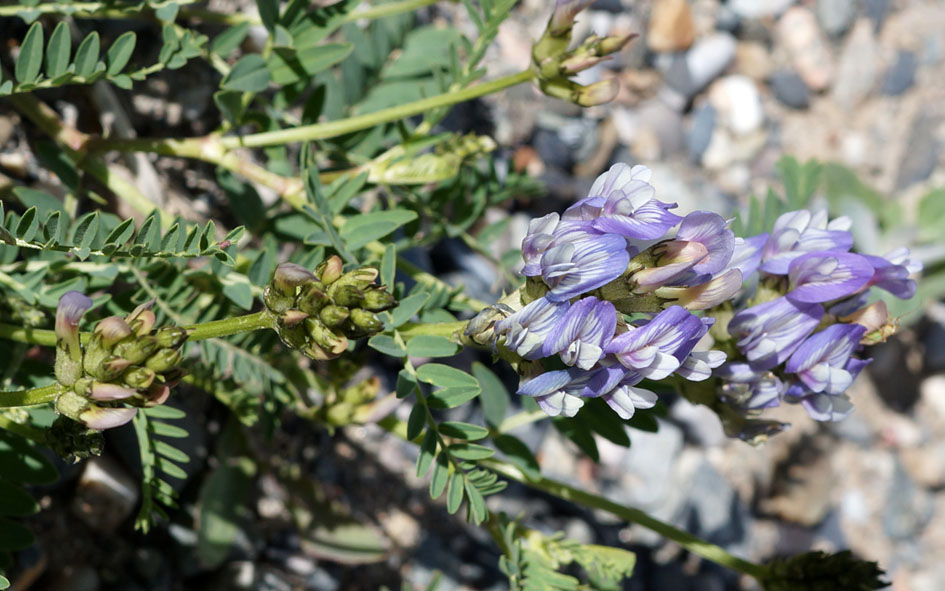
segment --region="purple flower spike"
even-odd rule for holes
[[[528,359],[541,358],[541,349],[546,339],[568,309],[569,303],[553,303],[543,297],[533,301],[517,312],[495,323],[494,332],[498,335],[506,334],[505,346],[522,357]]]
[[[602,286],[617,278],[626,271],[630,258],[626,243],[622,237],[613,235],[595,235],[580,230],[567,233],[573,240],[565,241],[550,248],[542,255],[541,262],[542,279],[551,289],[545,296],[551,301],[562,302]]]
[[[806,254],[794,259],[789,266],[789,275],[791,290],[786,296],[793,301],[811,303],[819,303],[842,298],[852,294],[863,288],[874,274],[873,268],[868,259],[858,254],[838,252],[815,252]]]
[[[743,279],[747,280],[749,276],[756,272],[761,263],[764,247],[769,238],[768,233],[764,233],[757,236],[746,238],[735,237],[734,242],[734,247],[732,257],[727,268],[733,268],[741,271]]]
[[[734,233],[727,227],[727,223],[720,215],[705,211],[696,211],[688,215],[682,220],[676,237],[676,241],[684,241],[703,245],[707,252],[707,257],[703,259],[693,267],[693,271],[699,273],[714,274],[725,268],[729,263],[732,257],[734,249]]]
[[[539,406],[550,416],[574,416],[584,403],[583,397],[598,397],[613,390],[627,373],[619,364],[609,362],[592,371],[586,371],[576,368],[546,372],[523,383],[517,393],[523,395],[534,397]]]
[[[672,306],[657,315],[645,325],[631,328],[628,332],[618,335],[603,349],[607,353],[614,353],[622,365],[637,372],[647,378],[657,380],[667,377],[680,366],[681,362],[675,355],[682,348],[686,346],[694,335],[699,334],[703,326],[701,320],[680,306]]]
[[[822,305],[797,302],[792,302],[783,296],[772,301],[745,309],[734,316],[728,326],[729,333],[735,338],[738,349],[744,354],[755,369],[760,370],[770,369],[786,360],[814,330],[818,325],[824,313]]]
[[[834,324],[808,338],[791,356],[785,367],[786,372],[797,374],[798,379],[812,392],[836,395],[845,391],[859,372],[869,362],[851,358],[866,330],[864,326],[856,324]]]
[[[634,415],[636,409],[643,409],[652,408],[657,400],[657,395],[650,390],[635,387],[644,377],[636,372],[628,372],[618,385],[612,390],[600,397],[625,421]]]
[[[559,221],[559,214],[551,213],[541,218],[530,220],[526,236],[522,243],[522,254],[525,266],[522,272],[527,276],[536,276],[541,274],[540,260],[543,253],[547,250],[554,240],[554,233]]]
[[[776,221],[764,249],[763,262],[760,269],[768,273],[784,275],[788,273],[791,262],[796,258],[807,252],[826,251],[846,252],[852,247],[853,241],[852,234],[848,233],[849,222],[848,218],[839,218],[827,224],[825,211],[812,215],[808,210],[798,210],[783,214]]]
[[[910,276],[920,274],[923,264],[909,259],[910,253],[908,248],[903,247],[895,250],[882,257],[867,255],[863,255],[874,268],[874,273],[867,285],[879,287],[901,299],[908,299],[914,296],[916,289],[916,283]]]
[[[572,305],[551,332],[544,344],[541,354],[548,356],[559,353],[562,361],[567,365],[589,370],[599,361],[603,354],[603,349],[611,340],[615,331],[617,318],[616,311],[612,303],[592,297],[587,297]]]

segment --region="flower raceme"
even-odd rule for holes
[[[549,415],[575,416],[587,397],[599,397],[624,419],[637,409],[653,407],[657,396],[641,382],[670,379],[684,395],[698,382],[701,402],[708,386],[714,394],[714,406],[731,434],[749,438],[778,429],[754,418],[761,410],[785,402],[800,403],[815,420],[839,420],[853,408],[844,392],[869,360],[858,357],[863,345],[883,339],[895,330],[881,301],[870,305],[869,291],[875,286],[900,298],[912,297],[920,264],[910,261],[908,249],[899,249],[882,257],[851,252],[853,241],[848,218],[828,219],[826,212],[792,211],[779,216],[768,234],[736,238],[724,218],[712,212],[696,211],[682,217],[671,211],[677,204],[658,200],[647,167],[617,164],[595,181],[588,195],[564,211],[532,220],[522,244],[525,281],[518,306],[505,303],[485,309],[466,329],[477,342],[490,342],[522,360],[515,363],[522,377],[518,394],[533,397]]]

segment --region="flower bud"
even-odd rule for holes
[[[361,309],[353,309],[351,312],[351,321],[354,326],[362,332],[368,334],[376,333],[383,329],[383,322],[373,313],[369,311]]]
[[[111,351],[115,344],[132,335],[132,331],[123,318],[113,316],[104,319],[97,324],[91,338],[85,349],[83,365],[86,373],[105,381],[109,381],[106,377],[107,371],[105,371],[104,364],[112,355]]]
[[[124,387],[113,383],[93,382],[90,395],[92,399],[103,401],[110,401],[126,399],[138,393],[134,388]]]
[[[87,376],[78,379],[72,387],[72,391],[81,396],[86,398],[90,397],[93,383],[93,379]]]
[[[597,47],[600,55],[609,55],[620,51],[634,39],[638,36],[636,33],[631,33],[627,35],[617,36],[609,36],[600,40]]]
[[[309,316],[308,314],[300,310],[290,309],[284,312],[280,317],[280,321],[283,326],[290,328],[296,326]]]
[[[102,346],[107,349],[111,349],[118,342],[132,334],[132,329],[123,318],[116,316],[110,316],[100,321],[93,330],[94,334],[99,336]]]
[[[353,285],[342,285],[339,280],[328,289],[328,294],[334,304],[347,307],[361,307],[364,300],[364,296],[362,290]]]
[[[397,302],[393,295],[383,287],[372,287],[364,292],[364,300],[361,307],[372,312],[378,312],[387,310],[396,306]]]
[[[299,349],[303,354],[311,359],[318,361],[321,361],[333,359],[338,356],[332,355],[316,344],[314,343],[309,343]]]
[[[582,106],[589,107],[608,103],[616,97],[619,91],[619,84],[616,79],[611,78],[589,85],[580,87],[574,91],[574,102]]]
[[[171,390],[170,384],[153,383],[143,395],[139,395],[132,404],[140,405],[149,408],[163,404],[169,398]]]
[[[87,366],[86,370],[89,374],[98,379],[105,382],[113,381],[125,371],[131,364],[128,360],[115,356],[111,356],[97,366],[90,369]]]
[[[317,268],[315,272],[317,276],[326,286],[333,283],[342,276],[343,266],[343,262],[337,255],[333,255],[320,264]]]
[[[174,349],[160,349],[146,360],[145,367],[159,373],[164,373],[176,367],[180,364],[182,358],[181,351]]]
[[[136,367],[125,373],[123,377],[124,383],[133,388],[142,390],[151,386],[155,379],[156,375],[155,371],[149,368],[143,367]]]
[[[87,410],[90,406],[88,399],[83,396],[72,391],[66,391],[57,397],[55,405],[56,411],[60,414],[80,422],[80,415]]]
[[[156,316],[150,309],[153,305],[155,301],[151,300],[140,305],[133,310],[125,319],[128,324],[137,335],[142,336],[150,333],[156,321]]]
[[[294,298],[299,287],[316,279],[315,275],[303,266],[293,263],[282,263],[276,267],[273,277],[272,283],[284,296],[290,296]]]
[[[55,327],[57,339],[57,350],[55,364],[55,374],[58,382],[69,387],[82,375],[82,350],[80,344],[78,326],[84,312],[92,306],[92,300],[78,291],[69,291],[61,296],[57,309]]]
[[[594,0],[557,0],[556,5],[548,26],[548,33],[553,36],[560,36],[569,35],[573,26],[574,20],[577,14],[592,4]]]
[[[328,305],[319,312],[319,318],[326,326],[334,328],[339,326],[347,320],[350,314],[348,308],[336,305]]]
[[[473,339],[477,344],[484,345],[495,342],[495,338],[494,327],[496,322],[508,317],[516,311],[509,306],[502,303],[497,303],[482,310],[468,322],[464,334]]]
[[[309,318],[304,321],[305,328],[312,341],[327,352],[327,353],[336,357],[346,350],[348,345],[348,339],[343,335],[336,334],[332,331],[319,320],[314,318]]]
[[[160,329],[155,332],[154,337],[159,347],[164,348],[177,349],[187,340],[188,334],[187,330],[182,327],[172,326],[167,326]]]
[[[314,284],[308,284],[303,287],[301,293],[298,298],[298,309],[309,315],[317,314],[319,310],[330,302],[327,294]]]
[[[142,362],[159,348],[157,341],[151,337],[139,337],[135,339],[129,339],[122,341],[116,345],[113,351],[115,355],[128,361],[132,364],[138,364]]]
[[[575,74],[589,68],[609,58],[601,56],[595,56],[584,54],[575,54],[563,60],[560,64],[560,70],[562,74],[569,75]]]

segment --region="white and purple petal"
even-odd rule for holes
[[[543,254],[541,262],[543,280],[551,289],[545,296],[551,301],[562,302],[602,286],[617,278],[625,272],[630,259],[625,240],[621,236],[607,235],[598,235],[552,247]]]
[[[657,380],[665,378],[678,368],[682,362],[675,355],[677,351],[688,345],[693,336],[699,334],[704,326],[701,320],[680,306],[671,306],[657,315],[646,324],[631,328],[626,332],[615,337],[604,349],[606,353],[614,354],[621,364],[647,378]]]
[[[734,241],[734,245],[732,257],[728,264],[728,268],[734,268],[739,270],[742,274],[743,280],[747,280],[749,276],[756,272],[761,262],[764,246],[770,236],[766,233],[764,233],[753,237],[747,238],[736,237]]]
[[[559,353],[562,361],[567,365],[589,370],[603,357],[603,347],[609,343],[613,336],[616,327],[617,317],[616,311],[612,303],[592,297],[587,297],[570,306],[567,312],[555,326],[545,341],[542,350],[544,357]]]
[[[790,292],[786,296],[793,301],[809,303],[820,303],[839,299],[855,293],[866,285],[875,272],[867,258],[858,254],[841,252],[812,252],[793,259],[789,267]]]
[[[814,330],[818,325],[824,313],[822,305],[790,301],[784,296],[771,301],[748,308],[736,314],[729,323],[728,331],[736,340],[736,345],[756,370],[770,369],[786,360]]]
[[[541,350],[545,340],[569,308],[568,302],[554,303],[545,298],[539,298],[531,302],[520,310],[511,315],[496,322],[494,326],[494,334],[506,336],[505,347],[526,359],[541,358]]]
[[[727,222],[718,214],[706,211],[696,211],[689,214],[682,220],[676,237],[677,241],[695,242],[704,246],[707,252],[707,256],[699,261],[693,268],[695,272],[714,274],[727,267],[732,257],[734,250],[734,233],[727,226]]]
[[[834,324],[806,339],[789,358],[785,366],[786,372],[795,374],[812,393],[840,394],[848,388],[865,363],[850,358],[859,346],[859,342],[866,330],[864,326],[857,324]],[[857,362],[850,365],[850,361]]]

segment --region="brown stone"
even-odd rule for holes
[[[695,39],[695,27],[690,8],[686,0],[657,0],[653,6],[647,37],[647,45],[652,51],[663,52],[681,51],[690,47]]]

